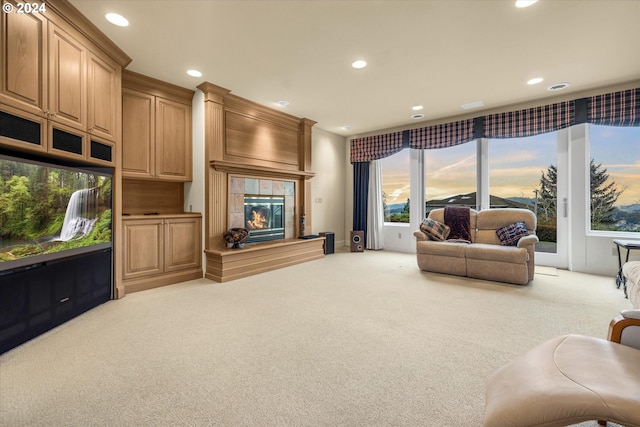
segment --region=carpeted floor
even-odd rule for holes
[[[124,299],[109,302],[25,344],[0,356],[0,426],[447,426],[454,427],[481,426],[486,379],[496,369],[533,346],[552,337],[572,333],[606,337],[609,320],[630,305],[611,278],[557,270],[557,275],[539,274],[529,286],[519,286],[420,272],[413,254],[368,251],[364,253],[338,253],[311,262],[223,284],[203,279],[127,295]],[[580,426],[597,426],[594,421]]]

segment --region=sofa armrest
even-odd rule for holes
[[[533,245],[539,241],[538,237],[535,235],[530,235],[520,238],[517,244],[517,247],[521,248],[526,246]]]
[[[417,241],[428,241],[430,240],[428,236],[423,232],[418,230],[419,231],[416,231],[412,234],[415,236]]]

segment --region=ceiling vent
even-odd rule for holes
[[[571,83],[564,82],[560,83],[557,83],[548,87],[547,90],[550,91],[556,91],[564,89],[571,85],[569,84]]]

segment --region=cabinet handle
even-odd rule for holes
[[[68,301],[71,299],[68,297],[62,299],[61,298],[60,303],[63,303]]]

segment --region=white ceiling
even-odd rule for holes
[[[398,126],[417,125],[411,106],[423,105],[424,121],[463,114],[462,104],[483,100],[486,109],[558,95],[545,88],[560,81],[572,84],[562,95],[640,79],[640,0],[542,0],[527,9],[515,9],[513,0],[181,0],[69,0],[77,8],[133,59],[128,69],[191,89],[205,81],[230,89],[236,95],[276,108],[275,101],[286,100],[291,104],[282,110],[292,115],[317,121],[317,127],[345,136]],[[128,28],[115,27],[103,18],[108,11],[122,14],[131,22]],[[355,59],[365,59],[370,65],[358,71],[349,66]],[[204,74],[198,79],[185,74],[192,67]],[[540,76],[546,80],[530,87],[527,80]]]

